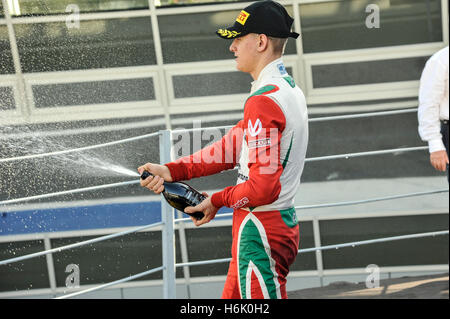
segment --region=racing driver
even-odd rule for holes
[[[172,182],[210,175],[239,166],[237,183],[211,195],[195,207],[186,207],[185,212],[203,211],[204,217],[200,220],[192,219],[197,227],[213,219],[222,206],[233,208],[232,235],[232,256],[222,296],[227,299],[252,298],[287,298],[286,281],[289,269],[297,254],[299,242],[299,228],[294,207],[294,198],[299,186],[305,158],[308,140],[308,118],[305,98],[301,90],[287,72],[281,57],[288,38],[298,38],[298,34],[290,31],[293,21],[283,6],[274,1],[258,1],[243,9],[231,27],[217,30],[216,34],[222,38],[231,40],[230,51],[234,53],[237,69],[250,74],[253,79],[251,91],[244,105],[244,117],[218,141],[193,154],[164,165],[148,163],[138,168],[139,173],[147,170],[156,176],[141,180],[141,185],[159,194],[164,190],[164,181]]]

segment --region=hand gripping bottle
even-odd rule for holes
[[[185,213],[184,209],[189,206],[196,206],[202,202],[206,197],[202,194],[187,184],[180,182],[164,182],[164,191],[162,192],[164,197],[169,204],[176,209],[197,219],[198,220],[202,219],[204,216],[203,212],[195,212],[191,214]],[[145,179],[149,176],[155,176],[148,171],[144,171],[141,176],[141,179]]]

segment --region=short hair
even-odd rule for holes
[[[287,42],[288,38],[284,38],[268,37],[271,42],[272,42],[273,48],[274,53],[281,54],[281,56],[284,52]]]

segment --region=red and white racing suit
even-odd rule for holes
[[[294,197],[297,193],[304,164],[308,140],[308,120],[306,102],[303,93],[286,71],[281,59],[277,59],[263,69],[257,80],[253,82],[251,94],[245,103],[244,119],[239,122],[220,140],[189,156],[181,158],[167,165],[175,181],[210,175],[238,166],[238,183],[212,195],[212,204],[219,208],[223,206],[233,208],[232,247],[232,256],[222,298],[287,298],[286,289],[286,279],[289,269],[297,254],[299,241],[299,228],[294,207]]]

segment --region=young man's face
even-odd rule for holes
[[[257,60],[258,36],[259,35],[251,33],[241,37],[235,38],[229,48],[230,51],[234,53],[236,64],[237,69],[243,72],[250,73],[255,70]]]

